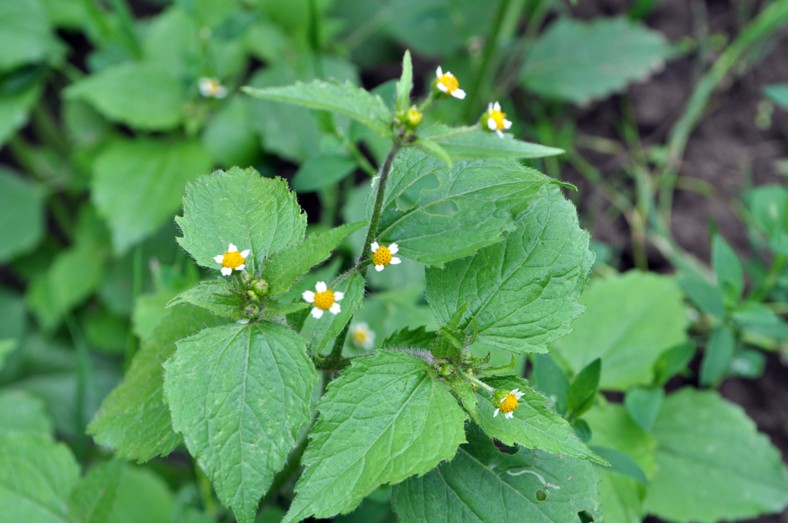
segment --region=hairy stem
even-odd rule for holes
[[[393,161],[401,146],[400,142],[395,142],[381,167],[376,190],[375,201],[368,231],[364,244],[362,253],[356,264],[356,268],[361,267],[362,263],[370,256],[371,250],[371,244],[374,240],[376,236],[380,218],[386,185]]]

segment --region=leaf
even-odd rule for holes
[[[717,283],[719,287],[724,293],[727,303],[734,304],[738,302],[744,288],[744,280],[743,269],[737,255],[721,235],[715,235],[712,244],[712,265],[717,279]]]
[[[655,362],[653,367],[654,377],[653,384],[658,387],[663,387],[672,377],[681,372],[687,367],[692,360],[695,354],[696,348],[695,342],[691,340],[687,340],[670,348],[659,356]]]
[[[17,0],[0,3],[0,20],[4,20],[0,27],[0,49],[4,49],[0,56],[0,72],[6,72],[26,64],[42,61],[52,54],[56,47],[56,42],[53,37],[46,17],[46,13],[38,0]]]
[[[93,198],[100,213],[111,227],[115,254],[122,254],[132,246],[156,232],[165,222],[171,219],[180,206],[184,188],[188,182],[210,169],[212,161],[197,141],[169,142],[139,138],[133,141],[117,141],[110,144],[97,156],[93,165],[94,176],[92,182]]]
[[[653,427],[653,425],[664,401],[665,393],[662,388],[636,388],[628,391],[625,397],[625,404],[627,412],[639,427],[645,431],[649,432]]]
[[[765,304],[750,301],[746,301],[731,313],[733,320],[745,330],[747,334],[752,333],[771,338],[777,341],[788,341],[788,323]]]
[[[257,89],[250,87],[244,87],[242,91],[256,98],[281,102],[319,110],[324,110],[343,115],[357,121],[382,136],[386,137],[391,136],[391,127],[392,115],[379,96],[375,95],[348,82],[342,83],[327,82],[319,80],[314,80],[308,83],[300,82],[288,86]]]
[[[243,99],[239,96],[233,96],[227,104],[217,109],[216,113],[208,120],[201,136],[201,142],[203,146],[210,154],[216,164],[229,167],[235,165],[252,165],[257,161],[260,151],[259,141],[252,128],[251,121],[251,116]]]
[[[352,365],[330,384],[318,407],[320,414],[309,435],[310,441],[302,460],[305,469],[296,486],[296,495],[285,521],[299,521],[309,516],[326,517],[351,511],[379,485],[397,483],[414,474],[424,474],[442,461],[451,459],[460,443],[465,442],[464,425],[465,416],[445,384],[437,381],[426,362],[404,353],[381,351],[370,357],[354,359]]]
[[[788,84],[771,84],[773,85],[768,85],[763,88],[764,95],[778,106],[784,110],[788,110]]]
[[[547,354],[534,354],[532,357],[532,368],[529,380],[536,390],[540,392],[548,398],[550,407],[560,414],[565,414],[567,406],[567,397],[570,385],[568,377],[565,371],[556,363],[551,355]]]
[[[89,76],[69,86],[65,91],[66,99],[77,99],[86,101],[109,120],[127,125],[137,129],[151,131],[163,131],[175,129],[182,122],[185,94],[182,82],[167,69],[161,66],[142,62],[133,62],[115,66]]]
[[[680,291],[672,278],[633,271],[628,273],[592,282],[580,301],[586,308],[586,312],[575,322],[573,332],[555,344],[556,348],[575,372],[597,358],[601,358],[603,362],[600,388],[604,390],[624,390],[635,385],[649,385],[652,379],[652,367],[662,353],[673,346],[686,340],[687,315],[683,305]]]
[[[317,191],[331,186],[344,179],[354,172],[357,166],[356,162],[345,154],[333,152],[325,153],[320,152],[306,159],[296,173],[292,180],[293,189],[300,193]]]
[[[200,281],[197,285],[181,293],[167,304],[167,308],[186,303],[199,307],[219,316],[234,319],[240,319],[243,315],[243,310],[246,300],[233,289],[225,278],[217,278],[216,279]]]
[[[113,449],[119,457],[144,462],[158,456],[167,456],[181,441],[181,437],[173,431],[169,409],[163,398],[164,363],[175,351],[175,343],[180,339],[221,323],[220,319],[196,307],[182,305],[168,310],[161,323],[143,343],[140,351],[136,354],[124,379],[104,400],[96,416],[88,427],[88,431],[98,444]]]
[[[264,265],[262,275],[269,283],[269,294],[273,296],[281,294],[289,290],[299,277],[307,272],[314,266],[325,261],[347,236],[365,226],[366,222],[356,222],[331,229],[327,231],[310,234],[304,242],[290,247],[275,254]]]
[[[715,328],[710,337],[704,355],[700,370],[700,383],[705,386],[717,383],[728,375],[736,349],[736,342],[734,334],[730,328],[724,325]]]
[[[779,185],[765,185],[750,190],[745,193],[745,198],[752,223],[765,235],[771,249],[778,253],[788,254],[788,189]]]
[[[299,431],[311,418],[311,397],[318,376],[307,353],[304,341],[287,327],[267,322],[243,325],[235,324],[210,328],[178,342],[176,352],[165,364],[165,391],[175,430],[183,435],[186,446],[212,481],[220,501],[232,510],[240,523],[252,523],[260,499],[271,485],[274,474],[282,468],[290,451],[295,447]]]
[[[171,513],[175,506],[175,500],[164,481],[157,475],[147,470],[133,467],[117,460],[101,464],[91,469],[86,476],[79,481],[70,496],[70,514],[72,521],[80,523],[126,523],[136,522],[157,523],[169,523]]]
[[[494,416],[494,411],[499,406],[492,397],[485,394],[479,395],[477,424],[491,437],[495,438],[508,445],[519,445],[532,449],[539,449],[551,453],[589,460],[604,464],[604,460],[598,458],[578,439],[569,423],[549,408],[547,399],[528,385],[524,380],[513,377],[501,377],[484,380],[498,390],[510,391],[516,388],[524,394],[510,420],[502,415]]]
[[[44,219],[44,192],[41,187],[7,169],[0,168],[0,228],[3,232],[3,239],[0,243],[0,262],[6,262],[11,260],[15,257],[28,252],[40,242],[44,231],[43,223]]]
[[[592,407],[596,398],[598,390],[601,371],[601,361],[598,357],[590,363],[579,372],[572,382],[567,393],[567,408],[570,415],[570,419],[575,418],[580,416]]]
[[[227,171],[218,171],[201,177],[187,185],[183,206],[183,217],[175,218],[184,235],[177,241],[202,266],[215,269],[220,268],[213,258],[226,251],[231,242],[240,250],[251,249],[250,257],[247,261],[247,269],[250,273],[259,268],[263,259],[268,256],[303,240],[306,224],[306,218],[298,204],[294,193],[289,190],[284,180],[263,178],[252,168],[244,170],[235,167]]]
[[[21,128],[28,122],[30,111],[40,98],[42,91],[42,87],[40,83],[35,83],[20,90],[8,92],[5,88],[0,97],[0,146],[2,146]],[[8,80],[5,81],[7,86]]]
[[[0,437],[0,461],[3,465],[0,469],[0,507],[3,507],[3,519],[10,522],[61,523],[70,523],[67,513],[67,499],[72,488],[79,478],[79,466],[68,448],[63,444],[54,442],[50,436],[25,432],[1,432]]]
[[[449,153],[437,143],[431,140],[423,138],[418,138],[412,145],[426,154],[444,162],[449,168],[452,167],[453,162]]]
[[[758,433],[755,425],[739,407],[725,401],[715,392],[701,392],[685,389],[668,397],[654,427],[653,434],[657,441],[657,472],[651,481],[645,505],[648,512],[672,521],[695,521],[701,523],[752,518],[761,513],[780,513],[788,504],[788,471],[782,461],[780,453],[764,435]]]
[[[532,45],[527,55],[520,79],[527,89],[545,97],[584,105],[594,98],[602,98],[624,89],[629,82],[646,79],[652,72],[662,68],[672,49],[662,34],[622,18],[597,19],[591,22],[584,22],[567,18],[561,18],[549,27]]]
[[[435,124],[420,134],[420,138],[431,140],[448,153],[451,158],[462,160],[469,160],[489,158],[494,159],[534,159],[564,154],[562,149],[545,146],[519,140],[508,134],[502,138],[493,133],[485,131],[476,126],[459,127],[453,128],[439,124]]]
[[[600,513],[596,480],[593,467],[587,462],[520,448],[513,454],[500,452],[493,443],[482,435],[478,429],[470,428],[469,443],[461,447],[451,462],[442,464],[424,476],[411,478],[393,488],[393,506],[400,520],[405,523],[439,520],[473,523],[479,522],[492,523],[526,522],[533,523],[565,523],[579,520],[578,513],[584,511],[594,516]]]
[[[475,337],[475,344],[484,349],[495,347],[515,353],[546,352],[546,345],[570,331],[569,324],[583,310],[577,303],[593,258],[588,248],[588,234],[579,228],[575,208],[556,191],[544,192],[518,219],[518,228],[509,234],[504,241],[479,251],[476,255],[447,264],[446,269],[427,269],[427,302],[438,320],[445,325],[457,310],[468,305],[459,326]]]
[[[708,281],[705,276],[685,271],[681,273],[677,276],[677,281],[687,296],[701,311],[709,314],[721,321],[726,316],[724,297],[720,289]]]
[[[408,148],[400,151],[394,160],[386,189],[377,238],[385,242],[396,242],[403,256],[430,265],[441,266],[448,261],[470,255],[482,248],[500,241],[505,233],[514,229],[516,217],[540,196],[540,189],[550,183],[550,179],[538,172],[513,162],[485,160],[470,162],[454,162],[451,167],[412,148]]]
[[[396,87],[396,95],[395,110],[398,112],[406,111],[410,106],[411,94],[413,87],[413,71],[410,51],[406,49],[403,55],[401,76]]]
[[[49,435],[53,434],[52,423],[45,410],[45,406],[41,400],[25,392],[12,390],[0,391],[0,433],[15,431],[27,431]]]
[[[316,319],[310,315],[306,319],[301,330],[302,336],[308,340],[312,354],[321,354],[341,332],[361,306],[364,298],[365,280],[363,276],[357,272],[351,271],[341,275],[327,287],[332,290],[344,292],[344,298],[340,302],[341,310],[339,314],[325,313],[322,318]]]

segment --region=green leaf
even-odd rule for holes
[[[141,349],[135,356],[123,381],[107,396],[87,430],[99,445],[111,448],[122,458],[145,462],[159,455],[166,456],[181,442],[181,437],[173,431],[169,409],[163,398],[163,386],[164,370],[162,365],[175,351],[175,343],[182,338],[196,333],[205,328],[221,324],[221,320],[195,307],[182,305],[167,311],[161,323],[143,343]]]
[[[0,228],[3,232],[3,239],[0,243],[0,262],[7,262],[17,256],[28,252],[37,245],[43,236],[44,200],[44,192],[41,187],[7,169],[0,168]]]
[[[584,104],[595,98],[601,98],[622,90],[632,81],[643,80],[654,71],[660,69],[672,52],[671,47],[661,34],[623,18],[600,18],[590,22],[561,18],[549,27],[529,49],[521,75],[521,81],[527,89],[548,98]]]
[[[779,185],[764,185],[745,192],[745,198],[752,223],[765,235],[771,249],[778,253],[788,254],[788,189]]]
[[[345,154],[333,152],[315,154],[304,161],[292,180],[293,189],[300,193],[317,191],[331,186],[342,180],[354,172],[357,166],[356,162]]]
[[[23,391],[7,390],[0,393],[0,432],[15,431],[27,431],[49,435],[53,433],[52,423],[45,410],[45,406],[41,400]]]
[[[592,446],[592,450],[599,456],[608,462],[611,467],[605,471],[617,473],[631,478],[642,484],[648,484],[648,479],[642,469],[630,458],[625,454],[617,450],[606,447]],[[577,420],[582,422],[583,420]]]
[[[696,349],[695,341],[688,340],[684,342],[676,345],[661,354],[654,363],[653,370],[654,375],[653,384],[658,387],[663,387],[671,378],[685,369],[689,364],[694,356]]]
[[[603,362],[600,388],[607,390],[624,390],[635,385],[649,385],[652,380],[652,367],[660,354],[675,345],[686,340],[687,316],[679,289],[672,278],[633,271],[625,274],[593,281],[580,300],[587,310],[575,323],[573,332],[555,344],[557,349],[573,369],[577,371],[596,358],[601,358]]]
[[[169,523],[171,514],[175,506],[175,500],[164,481],[157,475],[149,471],[131,466],[116,460],[99,465],[91,469],[86,476],[79,481],[70,496],[69,511],[72,520],[81,523],[129,523],[136,522],[157,523]]]
[[[529,378],[534,388],[540,392],[548,398],[550,402],[550,407],[560,414],[566,413],[567,404],[567,396],[570,385],[566,372],[557,364],[551,355],[547,354],[534,354],[532,357],[532,369]]]
[[[444,162],[448,167],[452,167],[452,160],[450,155],[442,146],[431,140],[423,138],[418,138],[412,145],[426,154]]]
[[[502,138],[493,133],[485,131],[476,126],[451,128],[437,123],[420,134],[420,138],[431,140],[448,153],[452,159],[469,160],[489,158],[494,159],[531,159],[547,157],[563,154],[564,150],[519,140],[508,134]]]
[[[604,471],[597,469],[599,491],[601,502],[601,512],[605,521],[620,523],[642,523],[645,517],[643,502],[645,487],[631,478],[617,473]]]
[[[738,325],[746,331],[745,334],[753,333],[771,338],[777,341],[788,341],[788,323],[767,306],[761,303],[746,301],[733,311],[731,316]]]
[[[203,146],[210,154],[216,164],[229,167],[235,165],[253,165],[257,160],[260,150],[259,141],[252,128],[250,115],[244,100],[239,96],[233,96],[227,104],[218,109],[206,124],[201,137],[201,142]]]
[[[246,301],[243,296],[234,291],[226,278],[215,278],[217,279],[200,281],[197,285],[181,293],[167,304],[168,308],[181,304],[186,303],[199,307],[219,316],[235,319],[241,318]]]
[[[353,271],[342,274],[327,287],[332,290],[344,292],[344,299],[340,302],[341,310],[339,314],[334,315],[329,312],[324,314],[320,319],[316,319],[310,315],[305,320],[301,333],[303,337],[310,341],[310,349],[313,354],[318,354],[322,353],[350,321],[355,313],[361,308],[364,298],[365,278],[357,272]]]
[[[445,384],[437,380],[426,362],[404,353],[381,351],[370,357],[356,358],[337,380],[331,382],[318,407],[320,416],[310,432],[310,442],[302,459],[305,469],[296,486],[296,496],[285,521],[299,521],[309,516],[326,517],[351,511],[379,485],[397,483],[415,474],[424,474],[442,461],[452,459],[459,445],[465,441],[464,426],[465,415]]]
[[[721,321],[726,316],[724,297],[720,289],[708,281],[705,276],[698,274],[692,274],[688,272],[682,272],[677,277],[677,281],[687,296],[701,311],[709,314]]]
[[[53,37],[46,17],[46,13],[38,0],[14,0],[0,3],[0,18],[3,22],[0,26],[0,49],[4,49],[0,56],[0,72],[6,72],[26,64],[42,61],[52,54],[56,47],[56,42]]]
[[[715,235],[712,244],[712,264],[717,280],[718,285],[725,295],[727,303],[732,304],[738,302],[744,288],[744,280],[743,269],[737,255],[721,235]]]
[[[413,72],[410,51],[406,49],[402,61],[402,73],[396,87],[396,95],[395,110],[398,112],[406,111],[410,106],[411,94],[413,87]]]
[[[263,268],[262,277],[269,282],[269,294],[273,296],[281,294],[289,290],[298,278],[314,266],[325,261],[347,236],[365,226],[366,222],[356,222],[331,229],[327,231],[310,234],[304,242],[280,251],[267,260]]]
[[[664,401],[665,393],[662,388],[636,388],[628,391],[625,397],[625,404],[627,412],[630,416],[640,428],[647,432],[651,430]]]
[[[300,82],[288,86],[257,89],[250,87],[244,87],[242,91],[256,98],[281,102],[309,108],[328,111],[346,116],[361,123],[382,136],[391,136],[391,127],[392,115],[380,97],[356,86],[349,82],[341,83],[327,82],[319,80],[314,80],[308,83]]]
[[[132,246],[155,233],[165,222],[171,219],[180,206],[184,188],[188,182],[210,169],[212,161],[197,141],[184,141],[169,143],[165,141],[138,138],[133,141],[116,141],[106,147],[96,158],[93,166],[94,176],[92,182],[93,198],[100,213],[111,227],[115,254],[122,254]]]
[[[764,95],[784,110],[788,110],[788,85],[784,84],[775,84],[771,85],[768,85],[763,88]]]
[[[517,216],[535,200],[541,197],[540,189],[550,183],[550,179],[538,172],[513,162],[485,160],[470,162],[454,162],[451,167],[412,148],[399,151],[393,163],[387,186],[377,235],[379,240],[397,243],[403,256],[430,265],[441,266],[446,262],[472,254],[479,249],[500,241],[505,233],[514,229]]]
[[[593,406],[598,390],[602,364],[598,357],[582,369],[573,380],[569,388],[567,395],[567,409],[571,419],[579,417]]]
[[[526,381],[513,377],[501,377],[484,380],[492,387],[508,392],[517,388],[523,395],[511,419],[505,417],[501,414],[494,416],[494,412],[499,406],[492,397],[484,394],[479,395],[477,424],[489,435],[508,445],[518,444],[531,449],[538,449],[555,454],[559,454],[581,459],[585,459],[604,464],[604,460],[598,458],[578,439],[569,423],[548,407],[549,400],[529,386]]]
[[[212,481],[220,501],[233,510],[240,523],[252,523],[260,499],[270,486],[274,475],[285,463],[288,454],[296,444],[300,429],[311,419],[311,400],[317,374],[309,357],[303,339],[286,327],[268,321],[244,325],[235,324],[206,329],[195,335],[177,342],[177,351],[165,364],[165,391],[175,430],[182,433],[186,446]]]
[[[579,228],[575,207],[554,190],[545,193],[520,216],[517,229],[510,233],[504,241],[479,251],[476,255],[449,263],[445,269],[427,269],[427,301],[438,319],[445,325],[459,308],[467,307],[459,326],[475,337],[476,345],[485,349],[495,347],[515,353],[546,352],[546,345],[570,331],[569,323],[583,311],[577,302],[592,263],[592,256],[588,250],[588,234]]]
[[[263,258],[303,240],[306,227],[306,217],[298,205],[295,194],[289,190],[284,180],[263,178],[253,169],[242,169],[235,167],[227,171],[219,171],[206,175],[187,185],[183,208],[183,216],[175,218],[184,235],[177,240],[183,248],[192,255],[199,265],[217,270],[221,268],[213,259],[216,255],[223,254],[232,242],[240,250],[251,249],[250,257],[247,261],[247,269],[250,273],[259,268]]]
[[[0,95],[0,146],[2,146],[21,128],[28,122],[29,112],[40,98],[42,91],[42,87],[40,83],[35,83],[20,90],[14,90],[10,92],[6,89],[2,89],[2,95]]]
[[[736,348],[736,342],[733,331],[728,327],[723,325],[716,328],[712,333],[706,348],[700,370],[700,383],[705,386],[717,383],[726,377],[730,370],[731,365]]]
[[[68,448],[63,444],[54,442],[49,435],[36,434],[25,432],[1,432],[0,437],[0,461],[3,465],[0,469],[0,507],[3,507],[2,518],[9,522],[70,523],[67,513],[67,500],[72,488],[79,478],[79,466]]]
[[[513,454],[503,453],[477,429],[471,428],[468,435],[469,443],[461,447],[451,462],[442,464],[424,476],[411,478],[394,488],[393,506],[402,523],[415,523],[439,519],[445,521],[473,523],[512,523],[516,522],[551,523],[565,523],[579,520],[578,513],[584,511],[596,517],[600,514],[595,471],[589,463],[578,460],[520,448]]]
[[[185,94],[182,82],[166,68],[157,65],[140,62],[134,62],[111,67],[77,82],[73,84],[65,90],[65,98],[83,100],[87,102],[108,119],[140,130],[157,131],[172,130],[182,122]]]
[[[685,389],[668,397],[654,427],[653,433],[658,443],[657,458],[657,474],[652,478],[645,504],[648,512],[667,520],[680,521],[695,521],[701,523],[752,518],[763,513],[780,513],[788,504],[788,472],[778,451],[764,435],[758,433],[755,425],[738,406],[728,403],[715,392],[701,392]]]

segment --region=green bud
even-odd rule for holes
[[[245,315],[250,318],[254,318],[258,316],[260,313],[260,307],[254,304],[249,304],[251,305],[246,306],[244,310]]]
[[[259,301],[260,297],[252,290],[248,290],[246,294],[249,299],[253,301]]]
[[[253,281],[251,285],[252,289],[260,296],[264,296],[268,294],[269,290],[269,285],[267,281],[261,278]]]

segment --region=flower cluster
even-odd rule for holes
[[[203,77],[199,79],[198,86],[200,93],[203,97],[210,98],[221,99],[226,97],[228,93],[227,87],[223,86],[219,79],[208,77]]]

